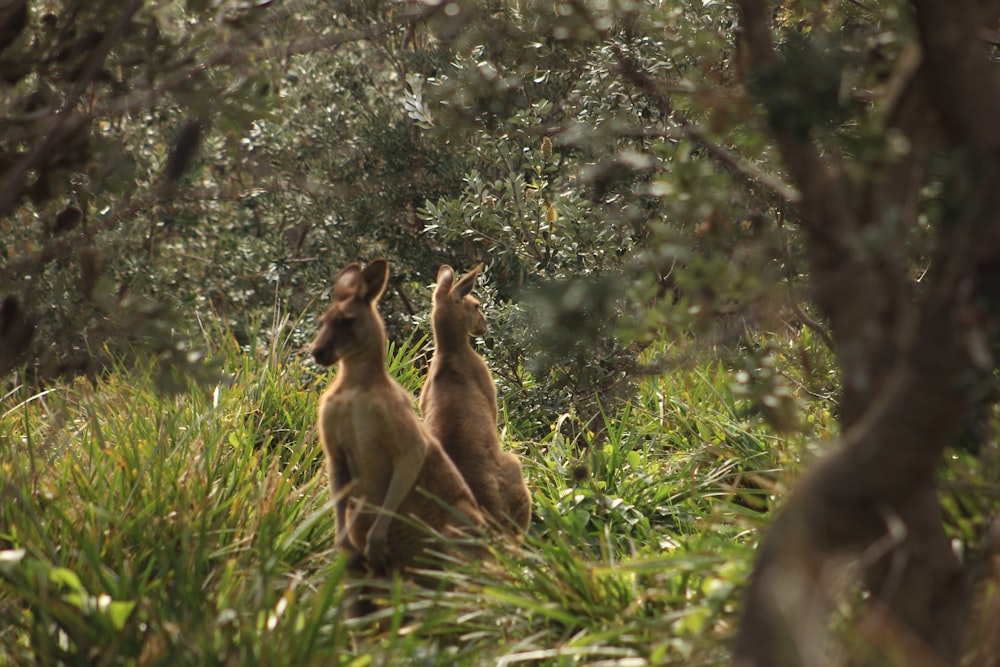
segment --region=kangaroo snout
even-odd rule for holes
[[[332,366],[339,360],[339,356],[336,351],[336,342],[335,338],[332,334],[330,326],[327,322],[324,322],[312,344],[311,353],[314,360],[318,365],[325,367]]]
[[[311,353],[314,360],[318,365],[325,367],[331,366],[337,362],[336,356],[331,346],[313,346]]]

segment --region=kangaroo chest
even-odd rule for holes
[[[321,414],[321,426],[324,431],[324,441],[331,450],[330,454],[346,462],[356,491],[353,495],[379,499],[384,495],[398,456],[408,448],[425,446],[419,431],[419,424],[412,412],[407,395],[401,396],[396,392],[344,388],[328,395],[325,400]]]

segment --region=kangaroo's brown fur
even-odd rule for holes
[[[318,428],[334,497],[338,540],[364,556],[370,568],[379,573],[402,569],[424,554],[430,533],[426,527],[448,536],[467,527],[484,524],[471,491],[440,445],[419,420],[412,407],[413,397],[389,375],[385,365],[386,332],[375,306],[388,280],[388,262],[377,258],[362,268],[356,263],[345,267],[336,280],[332,303],[320,319],[320,329],[311,350],[316,362],[323,366],[338,365],[337,374],[318,404]]]
[[[531,499],[523,477],[520,462],[516,456],[502,450],[497,425],[497,400],[495,384],[486,363],[472,347],[470,336],[484,334],[488,326],[479,302],[471,293],[480,267],[473,270],[456,283],[454,269],[445,265],[440,267],[433,296],[432,321],[435,349],[420,397],[420,406],[427,427],[439,440],[462,474],[483,510],[508,526],[522,531],[527,529],[531,513]]]

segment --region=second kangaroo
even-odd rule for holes
[[[469,488],[437,440],[429,433],[412,409],[412,396],[389,375],[385,363],[386,331],[375,306],[388,280],[388,264],[379,258],[363,267],[353,263],[342,270],[334,285],[333,301],[320,320],[320,329],[311,351],[317,363],[323,366],[338,365],[337,375],[318,403],[318,428],[334,496],[337,538],[378,573],[401,569],[427,555],[428,531],[420,523],[451,537],[467,527],[480,525],[484,522]]]
[[[440,441],[468,484],[482,509],[505,526],[520,531],[526,530],[530,521],[531,499],[523,477],[520,462],[515,455],[502,450],[497,425],[497,400],[495,384],[485,362],[472,347],[470,336],[484,334],[488,326],[478,300],[471,293],[481,266],[472,270],[456,283],[454,269],[443,264],[438,273],[431,314],[435,349],[420,397],[420,406],[426,426]]]

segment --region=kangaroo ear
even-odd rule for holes
[[[449,265],[441,265],[438,272],[436,286],[434,291],[435,295],[439,294],[445,294],[451,291],[454,281],[454,270]]]
[[[335,280],[333,296],[334,300],[341,300],[353,297],[357,292],[362,269],[358,263],[353,263],[342,269]]]
[[[361,277],[360,285],[357,292],[357,298],[370,302],[378,301],[385,289],[388,281],[389,273],[388,263],[385,259],[379,258],[368,263],[361,272]]]
[[[480,264],[463,276],[461,280],[456,284],[452,291],[453,297],[457,300],[462,300],[466,296],[471,293],[474,287],[477,276],[483,265]]]

